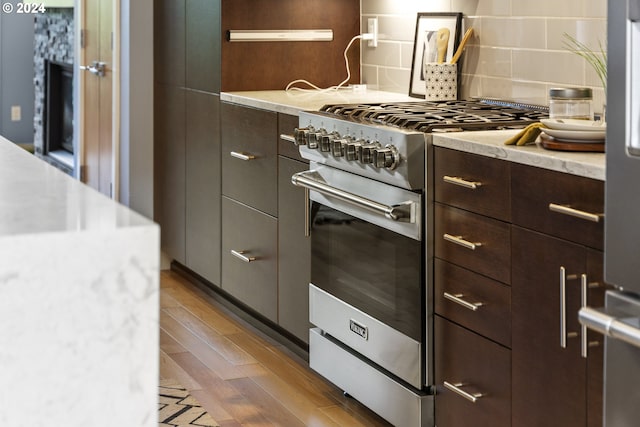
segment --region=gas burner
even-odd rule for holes
[[[548,112],[542,108],[528,108],[505,104],[499,104],[480,101],[448,101],[440,102],[418,101],[412,102],[361,104],[334,104],[325,106],[320,110],[336,117],[364,124],[373,124],[382,125],[427,133],[432,132],[521,128],[548,117]]]

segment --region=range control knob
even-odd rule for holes
[[[359,139],[359,140],[348,142],[346,147],[345,154],[346,159],[350,161],[356,161],[360,158],[361,154],[362,147],[365,143],[363,139]]]
[[[332,148],[332,144],[333,140],[337,138],[339,136],[334,133],[330,134],[326,134],[321,136],[319,146],[321,152],[331,152]]]
[[[375,167],[382,168],[386,168],[392,170],[396,168],[400,160],[400,156],[398,150],[392,145],[388,145],[383,148],[378,148],[373,150],[373,163]]]
[[[313,127],[309,127],[307,128],[296,128],[294,129],[294,133],[295,145],[306,145],[308,140],[308,136],[311,131],[313,131]]]
[[[317,131],[313,131],[309,132],[308,137],[307,145],[309,149],[318,149],[320,142],[321,139],[323,135],[326,135],[326,131],[323,129],[321,129]]]
[[[359,159],[361,163],[365,164],[369,164],[373,163],[374,159],[374,150],[380,148],[380,144],[376,142],[366,144],[361,147],[361,154]]]
[[[344,136],[346,137],[334,139],[332,142],[332,153],[334,157],[341,157],[345,156],[347,146],[351,140],[351,137],[347,136]]]

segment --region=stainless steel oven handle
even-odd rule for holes
[[[325,195],[334,197],[338,199],[351,204],[385,216],[387,218],[394,221],[411,222],[415,222],[414,206],[415,202],[409,201],[396,205],[391,206],[383,204],[331,186],[325,183],[309,177],[307,175],[316,172],[311,170],[294,174],[291,179],[293,184],[311,190],[313,190]]]

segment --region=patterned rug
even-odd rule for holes
[[[188,426],[205,427],[219,427],[219,424],[211,418],[209,414],[203,409],[198,401],[190,395],[186,389],[176,382],[172,380],[160,380],[159,395],[159,427],[184,427]]]

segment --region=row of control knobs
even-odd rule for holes
[[[305,145],[310,149],[317,149],[322,152],[330,153],[334,157],[343,157],[349,161],[357,161],[363,164],[369,164],[379,168],[395,169],[400,161],[400,156],[398,150],[392,145],[388,145],[384,147],[378,142],[367,141],[363,139],[355,139],[349,136],[341,136],[338,132],[329,133],[323,129],[316,130],[311,126],[304,128],[295,128],[294,135],[296,145]]]

